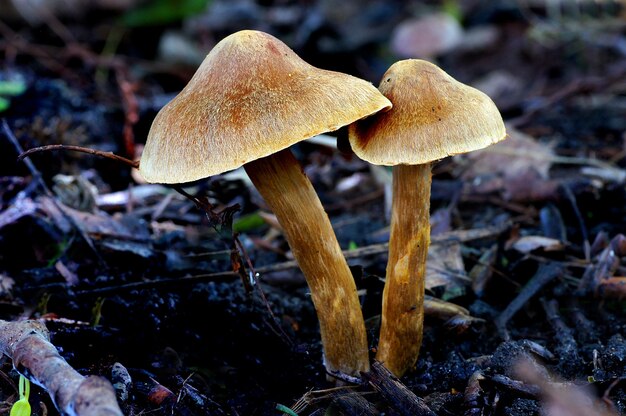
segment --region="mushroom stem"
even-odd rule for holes
[[[278,219],[295,258],[307,281],[319,320],[321,336],[324,352],[326,369],[332,374],[339,372],[353,376],[359,376],[359,371],[369,371],[369,363],[366,332],[355,283],[350,270],[340,248],[328,217],[312,185],[298,162],[289,150],[283,150],[277,153],[248,163],[244,166],[250,178]]]
[[[426,262],[430,240],[430,225],[429,218],[431,183],[431,163],[417,165],[398,165],[393,167],[393,193],[389,255],[386,273],[386,281],[383,294],[383,304],[380,337],[376,359],[398,377],[402,376],[408,369],[414,366],[418,356],[422,340],[423,320],[424,315],[423,310]]]

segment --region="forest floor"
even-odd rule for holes
[[[432,1],[272,1],[90,2],[68,9],[52,1],[50,10],[10,7],[10,1],[0,1],[0,159],[0,319],[11,321],[28,318],[44,321],[59,352],[79,373],[101,375],[115,382],[129,375],[128,395],[118,398],[125,415],[277,415],[279,404],[300,415],[407,414],[406,401],[419,397],[436,415],[626,415],[626,47],[626,7],[618,2]],[[398,59],[425,53],[452,76],[489,94],[507,122],[508,139],[485,150],[445,159],[434,165],[431,205],[432,243],[428,261],[426,325],[417,367],[402,378],[404,399],[389,396],[369,383],[336,387],[324,371],[318,324],[307,286],[271,213],[241,169],[184,186],[187,192],[211,204],[209,213],[169,187],[145,183],[137,171],[112,161],[72,152],[46,152],[17,163],[21,151],[48,144],[81,145],[138,159],[154,116],[185,85],[206,53],[225,35],[246,27],[268,31],[284,41],[307,61],[321,68],[351,73],[377,85],[386,68]],[[373,357],[377,343],[389,228],[390,169],[369,165],[338,147],[330,136],[294,145],[293,149],[319,194],[355,276]],[[406,51],[438,43],[418,32],[402,39],[397,29],[443,11],[448,20],[434,19],[429,30],[456,36],[455,44],[426,52]],[[16,397],[18,375],[7,356],[0,363],[0,413],[6,414]],[[35,386],[30,394],[34,415],[57,414],[47,392]]]

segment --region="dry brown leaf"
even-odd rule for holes
[[[548,173],[554,158],[552,147],[537,142],[531,137],[514,129],[507,125],[508,139],[484,149],[470,153],[464,156],[468,166],[461,176],[466,182],[465,193],[482,194],[499,191],[506,200],[521,201],[544,199],[554,194],[557,185],[548,179]]]
[[[460,296],[465,293],[465,286],[471,282],[467,275],[461,253],[461,244],[456,241],[451,241],[440,244],[432,245],[429,248],[426,269],[426,288],[431,289],[442,286],[446,287],[442,299],[448,299]]]

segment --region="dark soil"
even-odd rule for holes
[[[99,374],[116,382],[126,370],[133,380],[120,404],[125,414],[188,415],[276,415],[278,403],[302,415],[407,414],[401,406],[368,384],[336,388],[324,371],[316,317],[303,276],[291,265],[288,245],[268,221],[246,227],[239,219],[266,209],[258,193],[239,176],[214,177],[185,187],[187,192],[211,203],[215,217],[169,188],[151,188],[127,167],[108,160],[70,152],[47,152],[30,157],[34,168],[15,161],[21,150],[56,143],[88,146],[129,157],[138,156],[155,113],[185,85],[198,64],[174,62],[156,54],[167,30],[186,35],[203,54],[224,36],[244,27],[265,30],[284,40],[307,61],[323,68],[347,72],[377,83],[388,66],[399,58],[389,47],[393,29],[405,19],[457,4],[464,29],[488,28],[497,32],[495,41],[440,54],[437,62],[455,78],[488,91],[507,120],[511,143],[524,133],[537,147],[526,152],[549,158],[523,158],[510,177],[511,155],[492,160],[489,171],[479,170],[477,159],[451,157],[435,165],[432,195],[433,245],[448,244],[459,249],[457,258],[451,249],[440,255],[440,277],[428,285],[428,294],[468,309],[468,315],[427,314],[423,344],[417,366],[400,381],[437,415],[591,415],[626,414],[626,213],[626,10],[616,2],[576,2],[555,12],[542,2],[446,2],[350,1],[336,8],[324,1],[269,1],[233,3],[214,0],[206,12],[172,21],[122,27],[119,20],[130,11],[87,10],[81,15],[48,16],[30,26],[16,15],[0,10],[0,81],[16,80],[27,86],[24,93],[11,98],[0,134],[0,319],[44,319],[62,356],[82,374]],[[293,148],[324,203],[343,248],[358,249],[349,260],[359,290],[373,358],[377,343],[386,260],[385,250],[359,255],[358,248],[377,247],[389,239],[381,172],[345,152],[319,144],[302,143]],[[18,375],[6,356],[0,369],[0,405],[5,412],[14,401]],[[45,390],[33,386],[30,400],[35,415],[57,414]],[[477,238],[458,237],[461,230],[495,230]],[[531,250],[520,243],[548,236],[557,247],[543,241]],[[125,192],[116,204],[102,199],[114,192]],[[494,74],[507,74],[503,84],[485,81]],[[454,270],[447,261],[461,260],[463,270]],[[514,308],[516,296],[526,299]],[[155,398],[157,389],[170,392]],[[112,36],[120,40],[111,50]]]

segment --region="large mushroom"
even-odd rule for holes
[[[373,164],[393,166],[392,208],[389,253],[384,291],[380,339],[376,358],[398,377],[415,365],[422,340],[425,267],[430,239],[429,208],[432,162],[450,155],[464,153],[479,149],[502,140],[506,135],[503,120],[494,103],[483,93],[457,81],[435,65],[423,60],[411,59],[394,63],[383,76],[379,89],[393,103],[393,108],[351,125],[349,129],[349,138],[352,149],[359,157]]]
[[[370,83],[348,75],[319,69],[307,64],[286,45],[271,35],[259,31],[244,30],[231,35],[219,42],[207,56],[187,86],[158,113],[151,127],[140,164],[140,172],[148,182],[165,183],[183,183],[204,178],[243,166],[257,189],[273,211],[282,227],[293,254],[306,278],[319,320],[326,367],[330,373],[342,373],[353,376],[369,369],[366,333],[354,280],[342,253],[328,218],[311,184],[298,162],[287,147],[323,132],[332,131],[391,106],[388,100]]]

